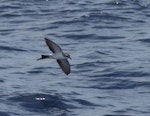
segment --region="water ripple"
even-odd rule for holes
[[[5,112],[0,112],[0,116],[10,116],[9,113]]]
[[[21,107],[23,107],[27,110],[34,112],[49,113],[53,115],[57,113],[58,114],[64,115],[65,114],[68,112],[67,109],[67,108],[72,106],[65,104],[63,99],[57,96],[48,95],[44,94],[32,94],[30,95],[22,95],[9,98],[9,100],[13,101],[15,104],[18,103],[19,103]]]
[[[10,51],[8,52],[13,51],[14,51],[27,52],[27,50],[14,47],[6,46],[0,46],[0,50]]]

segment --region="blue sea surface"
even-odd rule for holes
[[[150,116],[150,0],[65,0],[1,0],[0,3],[0,116]],[[71,72],[67,77],[62,71],[56,61],[52,59],[37,61],[41,54],[47,54],[51,53],[45,43],[44,38],[47,37],[60,45],[63,51],[71,53],[72,60],[69,60],[71,67]]]

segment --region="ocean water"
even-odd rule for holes
[[[0,3],[0,116],[150,116],[150,0],[75,0],[11,0],[1,0]],[[44,41],[44,37],[47,37],[60,45],[64,51],[71,53],[72,60],[69,60],[71,67],[71,73],[67,76],[63,73],[55,60],[49,60],[37,61],[41,54],[48,54],[50,52]]]

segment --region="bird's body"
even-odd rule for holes
[[[56,59],[59,65],[65,74],[68,75],[70,72],[70,65],[67,59],[68,58],[72,59],[71,58],[70,55],[67,53],[63,53],[62,50],[57,44],[50,40],[46,38],[45,37],[45,41],[50,50],[54,53],[46,55],[41,55],[41,59],[40,57],[38,60],[50,58],[48,59]]]
[[[67,59],[67,57],[66,57],[61,53],[53,53],[55,54],[50,54],[52,55],[54,59]]]

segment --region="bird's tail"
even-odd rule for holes
[[[40,58],[36,60],[40,60],[45,59],[51,57],[48,55],[41,55],[41,58]]]

